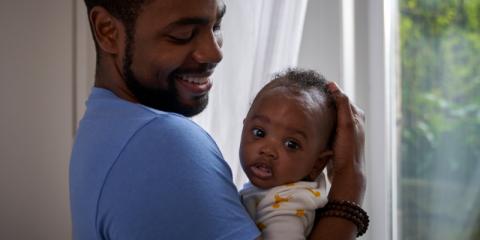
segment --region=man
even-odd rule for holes
[[[226,9],[222,0],[86,0],[89,19],[97,50],[97,63],[95,86],[87,103],[87,109],[78,129],[70,165],[70,189],[74,239],[255,239],[260,234],[241,204],[232,179],[231,172],[215,143],[206,132],[187,118],[201,112],[208,104],[208,93],[212,85],[210,77],[222,57],[221,21]],[[363,120],[360,113],[348,103],[348,98],[332,85],[332,94],[336,97],[339,119],[335,149],[334,180],[332,184],[331,198],[349,200],[360,203],[364,194],[363,161]],[[347,220],[327,217],[320,219],[311,238],[353,239],[357,227]]]

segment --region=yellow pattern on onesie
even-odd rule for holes
[[[285,197],[280,197],[280,195],[279,194],[275,194],[274,197],[274,204],[271,206],[274,208],[278,208],[280,207],[280,203],[284,202],[288,202],[289,201],[289,197],[283,198]]]
[[[290,184],[279,186],[269,189],[261,189],[256,187],[251,184],[246,184],[240,192],[242,198],[242,202],[246,208],[253,220],[257,223],[257,227],[261,230],[263,239],[306,239],[312,228],[315,215],[315,210],[324,206],[327,201],[325,178],[322,173],[315,182],[310,182],[302,181]]]

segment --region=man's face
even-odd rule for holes
[[[165,111],[176,112],[186,116],[192,116],[201,112],[206,106],[208,102],[208,93],[212,85],[210,77],[216,66],[222,59],[222,54],[221,50],[222,42],[220,27],[222,17],[226,7],[220,0],[154,0],[146,3],[137,18],[133,35],[127,38],[123,62],[123,72],[127,87],[135,96],[139,102],[150,107]]]

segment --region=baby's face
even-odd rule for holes
[[[240,150],[240,158],[242,167],[253,185],[262,188],[269,188],[298,181],[308,176],[325,149],[329,133],[326,128],[331,125],[325,123],[333,119],[325,115],[331,114],[326,105],[317,103],[323,98],[313,97],[309,94],[292,94],[287,88],[277,87],[263,92],[256,100],[252,106],[244,122]]]

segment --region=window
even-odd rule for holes
[[[398,114],[399,124],[397,177],[398,205],[397,215],[398,221],[398,239],[480,239],[480,138],[480,0],[398,0],[399,18],[399,60],[400,74],[397,78],[399,88],[397,99],[401,104]]]

